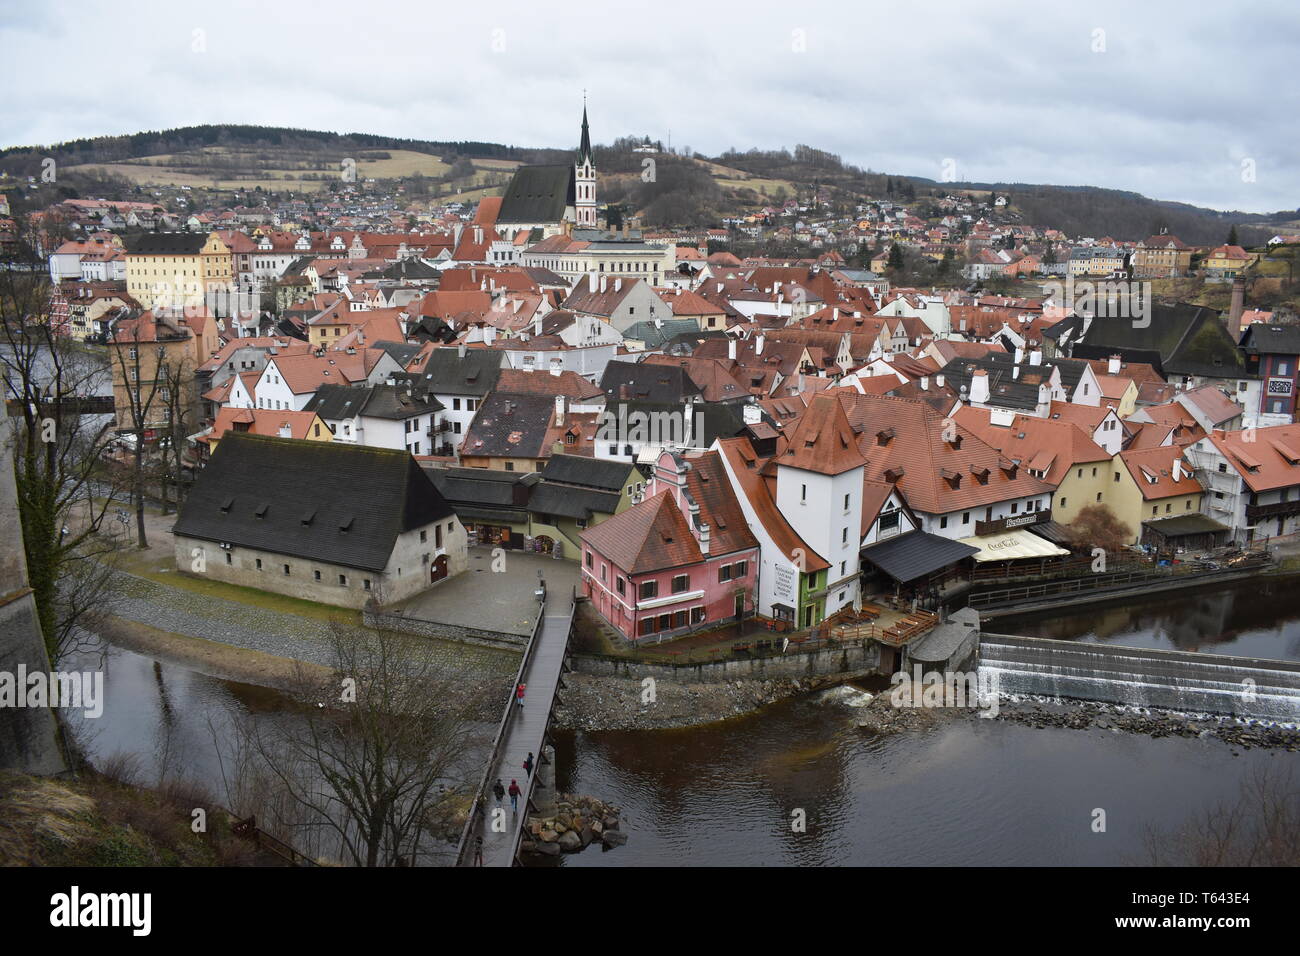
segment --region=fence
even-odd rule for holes
[[[1216,577],[1243,572],[1268,565],[1271,561],[1266,554],[1255,553],[1233,563],[1221,564],[1193,562],[1166,568],[1130,571],[1067,579],[993,590],[970,595],[967,603],[974,608],[990,608],[1027,603],[1034,600],[1131,588],[1144,584],[1164,583],[1169,581]]]
[[[254,843],[260,849],[265,850],[295,866],[320,866],[317,861],[297,850],[289,844],[269,834],[257,827],[255,815],[243,821],[230,811],[224,810],[232,819],[231,830],[233,834]]]

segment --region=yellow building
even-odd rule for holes
[[[1083,247],[1073,250],[1068,263],[1068,271],[1070,275],[1100,277],[1108,276],[1126,270],[1126,254],[1124,250],[1113,247]]]
[[[204,250],[208,243],[208,237],[200,233],[152,233],[139,236],[131,242],[126,255],[127,293],[146,309],[158,307],[183,308],[187,305],[201,304],[204,282]]]
[[[225,435],[230,432],[245,432],[311,441],[328,442],[333,440],[333,434],[327,425],[313,411],[293,411],[247,408],[222,407],[210,431],[197,439],[200,461],[206,463]]]
[[[206,301],[212,301],[211,297],[214,293],[227,297],[233,288],[234,279],[233,256],[231,248],[215,231],[209,235],[200,252],[201,266],[201,279]]]
[[[1132,542],[1137,543],[1142,535],[1142,522],[1175,516],[1199,513],[1204,490],[1179,446],[1164,446],[1118,453],[1113,460],[1111,490],[1106,493],[1106,502],[1119,520],[1126,525]]]

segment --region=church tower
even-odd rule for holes
[[[587,228],[597,227],[596,177],[591,145],[585,101],[584,105],[581,132],[581,139],[575,166],[575,216],[577,226]]]

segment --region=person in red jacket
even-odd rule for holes
[[[516,691],[516,695],[518,706],[522,709],[524,705],[524,701],[526,689],[526,684],[522,682],[518,684]]]
[[[522,791],[518,785],[516,780],[513,778],[511,784],[508,790],[512,805],[512,811],[517,813],[518,807],[518,799]]]

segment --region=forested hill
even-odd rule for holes
[[[1220,244],[1234,224],[1243,245],[1261,244],[1283,225],[1300,220],[1300,210],[1264,215],[1220,211],[1148,198],[1136,193],[1096,187],[993,183],[942,183],[920,177],[876,172],[846,163],[836,154],[801,144],[792,150],[729,150],[712,159],[680,149],[671,159],[655,144],[667,164],[661,181],[640,189],[635,179],[619,183],[616,174],[640,171],[642,158],[631,150],[646,137],[624,137],[596,150],[602,177],[610,177],[605,198],[637,200],[641,208],[664,207],[664,215],[651,218],[682,223],[711,221],[725,214],[735,199],[747,197],[754,208],[779,196],[804,199],[819,194],[829,197],[836,213],[851,214],[853,205],[868,199],[892,199],[915,204],[921,216],[937,210],[926,201],[962,193],[981,199],[1006,195],[1011,218],[1042,228],[1057,228],[1070,237],[1086,236],[1136,240],[1167,230],[1192,245]],[[251,162],[261,167],[308,168],[377,150],[399,150],[456,160],[501,160],[530,163],[566,161],[572,149],[534,148],[473,141],[428,141],[361,133],[339,134],[325,131],[243,125],[208,125],[85,139],[49,146],[15,147],[0,150],[0,170],[15,176],[41,176],[43,160],[51,156],[61,168],[119,164],[154,157],[202,157],[205,164]]]

